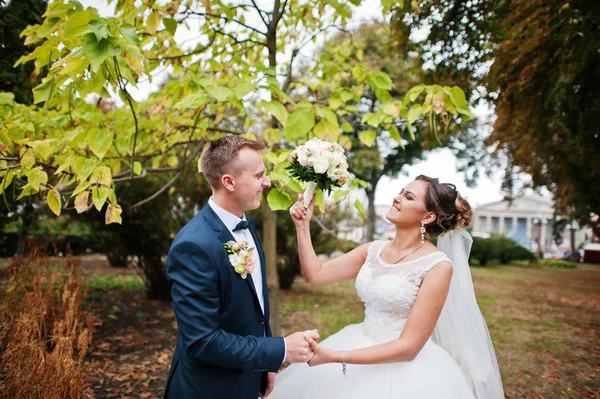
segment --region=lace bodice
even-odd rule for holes
[[[356,287],[358,294],[365,305],[365,319],[363,326],[365,333],[377,342],[387,342],[399,336],[411,312],[422,281],[426,273],[441,262],[451,260],[442,252],[434,252],[400,264],[388,264],[381,259],[380,254],[387,241],[375,241],[369,246],[367,258],[358,274],[356,281]]]

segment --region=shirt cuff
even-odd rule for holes
[[[282,338],[284,343],[284,354],[283,359],[281,363],[283,365],[285,363],[287,351],[287,345],[285,339],[286,338]]]

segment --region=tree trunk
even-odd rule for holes
[[[365,242],[370,242],[374,240],[374,236],[376,228],[376,222],[377,216],[375,210],[374,198],[375,196],[375,189],[365,189],[367,196],[368,200],[367,219],[368,217],[367,224],[367,230],[365,238]]]
[[[267,285],[270,307],[270,324],[273,336],[280,336],[279,307],[279,285],[277,269],[277,256],[276,235],[277,213],[269,209],[267,203],[263,202],[261,209],[263,220],[263,232],[261,242],[262,242],[266,260]]]
[[[166,277],[165,265],[160,256],[147,257],[141,256],[138,259],[140,269],[142,269],[146,283],[146,288],[147,298],[156,300],[169,301],[171,300],[171,294],[167,278]]]
[[[30,232],[30,230],[34,228],[37,220],[36,217],[35,210],[30,201],[26,204],[21,215],[22,224],[22,228],[20,229],[17,247],[16,254],[20,255],[24,255],[29,248],[27,248],[27,244]],[[44,252],[46,252],[47,248],[43,248]]]
[[[375,206],[375,193],[378,182],[380,178],[375,176],[371,178],[369,187],[365,188],[368,200],[367,219],[368,217],[367,226],[367,232],[365,238],[365,242],[370,242],[374,240],[374,236],[376,231],[377,216]]]
[[[577,262],[579,259],[579,254],[578,254],[576,245],[575,240],[575,222],[573,221],[571,222],[570,233],[571,251],[571,255],[570,257],[573,262]]]

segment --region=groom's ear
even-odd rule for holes
[[[228,174],[224,174],[221,178],[221,182],[223,186],[227,191],[231,192],[235,190],[235,182],[233,176],[232,176]]]

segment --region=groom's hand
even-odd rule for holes
[[[297,332],[284,338],[286,345],[286,361],[292,363],[307,363],[314,355],[308,342],[307,343],[306,337],[312,338],[315,341],[319,339],[319,335],[317,330],[310,330],[302,332]]]
[[[270,395],[270,394],[274,388],[275,382],[276,373],[273,373],[269,372],[267,378],[267,386],[266,391],[264,395],[260,394],[260,398],[265,398]]]

